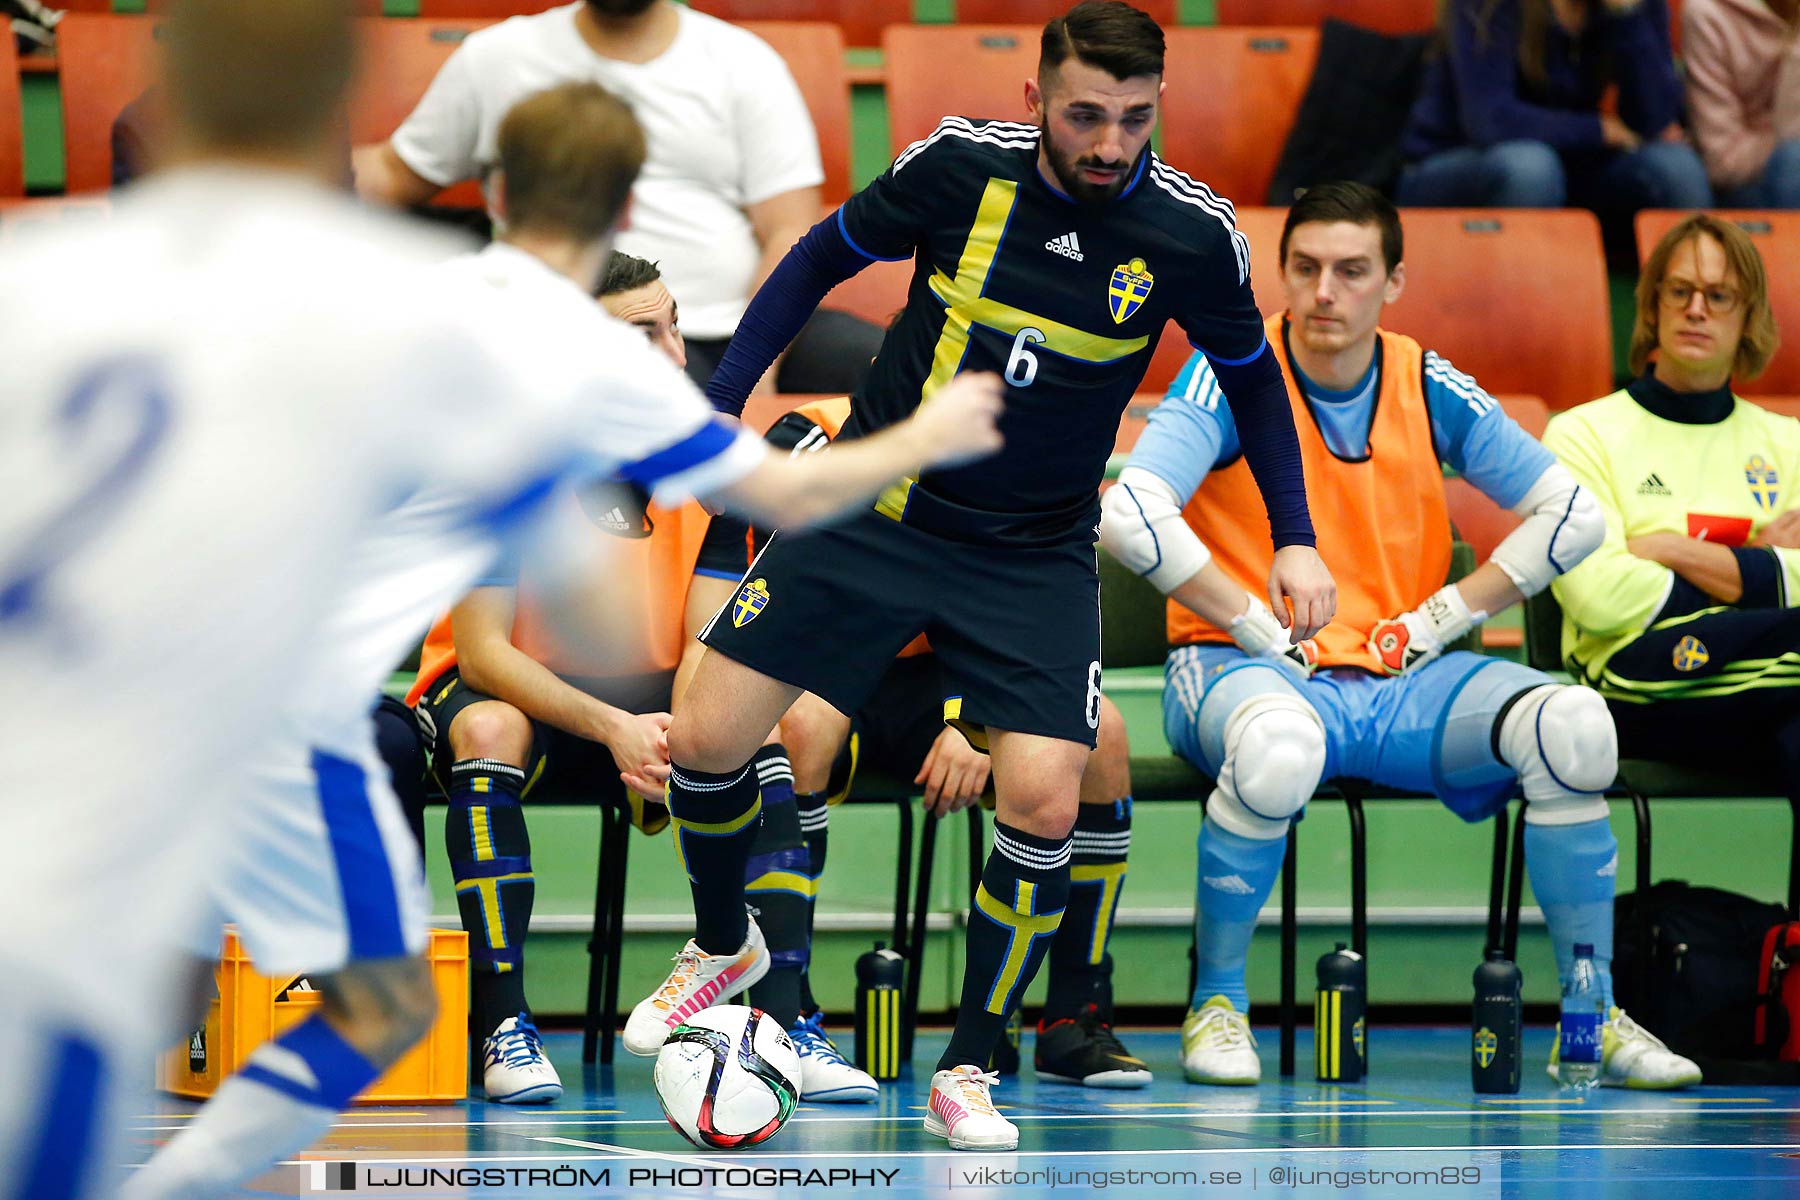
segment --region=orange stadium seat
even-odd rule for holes
[[[1609,296],[1598,222],[1590,212],[1574,210],[1487,210],[1405,209],[1407,284],[1386,323],[1443,355],[1491,394],[1540,395],[1555,412],[1610,393],[1613,387]]]
[[[1048,21],[1067,12],[1073,5],[1067,0],[955,0],[956,21],[967,24],[1034,23],[1039,30]],[[1135,6],[1146,12],[1167,30],[1175,26],[1177,19],[1177,0],[1134,0]]]
[[[24,192],[21,87],[14,39],[9,36],[0,39],[5,45],[0,47],[0,196],[21,196]]]
[[[70,3],[59,0],[55,6],[70,10],[104,12],[111,11],[110,0],[87,0]],[[358,14],[365,16],[379,16],[382,12],[382,0],[355,0],[355,7]],[[145,11],[153,13],[164,11],[169,7],[170,0],[146,0]]]
[[[1390,34],[1424,31],[1432,28],[1436,20],[1437,0],[1215,0],[1215,23],[1220,26],[1319,26],[1329,17]]]
[[[744,21],[741,25],[767,42],[783,57],[805,100],[818,137],[825,179],[821,198],[828,204],[839,204],[850,195],[851,143],[850,88],[845,63],[844,36],[835,25],[820,21]]]
[[[1765,262],[1775,322],[1783,334],[1783,343],[1763,374],[1755,380],[1733,379],[1733,386],[1741,393],[1800,394],[1800,277],[1788,268],[1795,245],[1800,244],[1800,212],[1769,210],[1719,211],[1718,216],[1732,221],[1749,234]],[[1640,265],[1663,235],[1689,213],[1683,211],[1647,210],[1637,215],[1636,230]]]
[[[688,0],[693,9],[734,21],[826,21],[838,26],[847,44],[860,47],[880,46],[883,30],[889,25],[910,23],[913,18],[913,0]]]
[[[1163,97],[1163,158],[1228,199],[1248,205],[1263,204],[1317,58],[1318,31],[1300,28],[1255,30],[1202,28],[1168,31],[1167,76],[1173,82]]]
[[[503,19],[511,16],[537,13],[559,5],[567,0],[419,0],[418,17],[431,20],[474,20],[487,21]]]
[[[882,37],[888,73],[886,88],[891,146],[895,155],[911,143],[929,135],[944,115],[1025,121],[1024,82],[1036,74],[1040,29],[1027,25],[891,26]]]
[[[121,110],[146,90],[154,75],[152,57],[154,23],[145,17],[72,13],[58,25],[57,36],[59,51],[67,191],[73,193],[109,190],[112,166],[111,127]]]
[[[361,145],[386,141],[416,106],[440,68],[468,34],[487,23],[478,20],[434,21],[397,18],[362,21],[364,67],[353,90],[350,106],[351,143]],[[433,202],[446,207],[482,208],[484,203],[477,181],[468,181],[444,190]]]

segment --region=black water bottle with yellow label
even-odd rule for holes
[[[1366,1046],[1366,963],[1362,956],[1339,943],[1334,950],[1318,959],[1315,1004],[1316,1079],[1321,1082],[1356,1082],[1364,1077]]]
[[[1500,949],[1491,949],[1473,975],[1474,993],[1471,1056],[1473,1088],[1476,1093],[1517,1094],[1521,1088],[1522,980],[1519,968]]]
[[[904,961],[901,955],[877,942],[874,949],[858,957],[855,964],[856,979],[854,1063],[877,1080],[890,1081],[899,1078],[902,1063],[902,1001],[904,982]]]

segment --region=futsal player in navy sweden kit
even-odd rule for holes
[[[697,930],[666,983],[634,1010],[623,1039],[631,1053],[653,1055],[673,1023],[752,984],[767,968],[767,951],[743,904],[744,863],[756,833],[760,789],[749,762],[765,735],[803,690],[853,712],[905,642],[926,631],[957,689],[944,714],[985,736],[998,789],[995,840],[978,892],[956,1029],[934,1076],[924,1126],[959,1149],[1011,1149],[1018,1131],[993,1108],[983,1064],[1056,931],[1066,899],[1080,776],[1098,724],[1100,669],[1096,541],[1097,492],[1119,420],[1165,323],[1174,318],[1212,363],[1236,414],[1269,513],[1275,549],[1270,602],[1304,639],[1332,614],[1335,588],[1314,549],[1291,410],[1248,283],[1248,248],[1229,204],[1149,150],[1162,86],[1163,31],[1126,4],[1087,2],[1045,26],[1037,79],[1024,83],[1031,124],[948,117],[871,185],[801,239],[756,297],[708,390],[715,405],[732,413],[831,286],[875,260],[916,259],[907,307],[886,339],[844,434],[855,438],[903,418],[964,369],[999,370],[1008,382],[1005,451],[976,470],[928,472],[891,489],[865,515],[805,539],[774,538],[702,638],[710,647],[672,718],[669,804],[694,896]]]

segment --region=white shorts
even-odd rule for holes
[[[216,916],[192,947],[208,957],[218,953],[220,920],[233,923],[256,968],[265,974],[330,973],[353,961],[416,956],[425,950],[429,899],[420,855],[385,765],[375,749],[372,725],[364,716],[334,735],[284,736],[276,750],[256,762],[253,787],[232,817],[229,869],[213,893]]]

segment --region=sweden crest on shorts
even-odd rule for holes
[[[1127,263],[1117,265],[1112,273],[1109,289],[1110,312],[1116,324],[1122,324],[1137,312],[1152,290],[1154,277],[1142,258],[1134,257]]]
[[[1682,637],[1672,652],[1672,664],[1678,672],[1692,672],[1707,664],[1711,655],[1702,641],[1690,635]]]
[[[770,599],[770,593],[763,578],[757,578],[744,584],[733,601],[732,621],[734,628],[740,628],[751,622],[763,611]]]
[[[1745,464],[1745,477],[1751,493],[1759,508],[1766,511],[1774,509],[1779,497],[1779,481],[1777,469],[1760,455],[1753,455]]]

